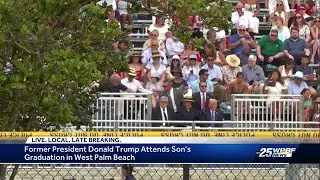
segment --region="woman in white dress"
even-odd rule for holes
[[[285,94],[289,93],[286,91],[288,91],[283,80],[281,79],[281,75],[279,71],[277,70],[275,70],[271,72],[269,77],[267,81],[264,85],[263,89],[263,93],[266,94],[273,95],[268,97],[267,105],[270,106],[271,106],[271,114],[275,120],[281,121],[282,119],[282,115],[284,104],[283,102],[279,102],[279,101],[281,98],[280,94]]]
[[[148,63],[146,66],[148,81],[149,82],[151,82],[151,74],[158,74],[160,78],[159,82],[160,82],[161,86],[162,85],[165,79],[166,75],[166,66],[165,66],[161,63],[160,62],[160,55],[158,54],[153,54],[152,57],[152,63]]]
[[[285,65],[279,66],[278,71],[280,72],[282,80],[284,81],[286,87],[288,87],[289,83],[291,79],[291,77],[293,74],[294,62],[291,60],[287,60],[285,63]]]

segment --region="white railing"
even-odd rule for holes
[[[237,128],[252,128],[277,130],[284,129],[301,129],[310,127],[310,123],[304,122],[304,102],[302,96],[282,95],[265,95],[261,94],[257,95],[251,94],[234,94],[232,97],[232,118],[234,122],[233,126]],[[256,123],[247,123],[252,121]]]

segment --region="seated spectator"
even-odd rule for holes
[[[297,14],[296,14],[293,20],[293,22],[291,26],[291,28],[293,27],[297,27],[299,31],[299,36],[300,38],[305,40],[308,44],[311,41],[310,30],[309,26],[307,25],[306,21],[303,16],[299,13]]]
[[[153,41],[157,41],[158,43],[158,50],[161,51],[166,52],[166,49],[164,44],[162,40],[158,39],[159,35],[159,34],[158,30],[153,30],[153,31],[149,33],[149,39],[144,43],[143,48],[142,50],[144,51],[150,48],[151,48],[151,42]]]
[[[123,0],[119,0],[115,1],[117,2],[117,11],[119,15],[120,19],[121,26],[123,29],[126,23],[130,25],[131,23],[132,25],[132,20],[131,15],[128,13],[127,8],[132,4],[128,2]]]
[[[291,37],[288,39],[284,41],[284,53],[286,57],[287,57],[299,65],[301,64],[301,57],[304,55],[310,56],[310,52],[307,44],[305,40],[300,38],[299,37],[299,29],[296,27],[292,27],[291,30]]]
[[[109,82],[104,82],[104,80],[100,80],[100,84],[99,89],[100,92],[118,92],[122,91],[130,93],[134,93],[135,91],[128,87],[124,85],[121,81],[121,79],[119,75],[117,74],[113,74],[112,76],[111,74],[109,81],[110,79],[110,84],[107,83]],[[107,84],[109,85],[104,85]]]
[[[250,35],[252,39],[254,38],[253,27],[254,27],[254,23],[252,19],[253,15],[252,12],[251,12],[244,10],[244,6],[242,2],[238,2],[236,6],[236,12],[233,12],[231,16],[231,21],[234,27],[234,28],[239,28],[240,26],[247,31]],[[237,33],[236,29],[235,29],[232,31],[232,35]]]
[[[312,94],[316,93],[316,90],[312,87],[311,83],[314,79],[315,78],[316,78],[313,73],[314,71],[314,69],[313,68],[309,66],[309,56],[305,55],[303,55],[301,61],[301,65],[300,65],[296,67],[296,71],[299,71],[303,73],[305,80]]]
[[[201,63],[201,57],[199,51],[195,50],[195,44],[194,40],[190,40],[188,43],[188,44],[185,45],[185,49],[181,54],[180,56],[182,60],[188,60],[188,59],[190,55],[194,55],[194,53],[197,57],[197,62],[200,63]]]
[[[312,47],[312,53],[310,62],[312,65],[315,61],[315,57],[317,54],[317,58],[319,61],[320,57],[319,44],[320,30],[319,32],[320,26],[320,18],[318,17],[316,17],[310,29],[311,33],[311,40],[310,44]]]
[[[159,105],[152,110],[152,115],[151,119],[154,120],[162,121],[162,123],[152,123],[152,127],[161,127],[172,126],[175,124],[169,123],[169,122],[173,120],[176,120],[176,114],[173,110],[173,109],[168,107],[169,99],[167,96],[161,96],[159,101]]]
[[[256,48],[256,43],[254,40],[248,33],[243,25],[239,25],[237,29],[237,33],[231,36],[229,42],[229,48],[231,51],[231,53],[236,55],[240,58],[242,65],[243,65],[247,64],[248,56],[252,53],[251,50]]]
[[[270,16],[268,20],[268,24],[269,26],[271,25],[272,27],[276,26],[276,22],[275,20],[279,18],[280,18],[284,21],[281,23],[285,26],[288,26],[289,16],[290,11],[288,12],[285,11],[284,4],[282,0],[277,0],[277,1],[274,8],[275,11],[270,14]]]
[[[152,97],[152,107],[156,107],[157,102],[158,98],[158,94],[162,91],[163,91],[163,89],[159,81],[160,79],[160,75],[155,72],[154,72],[150,74],[151,81],[146,84],[146,89],[152,92],[153,92]]]
[[[190,122],[194,121],[199,120],[199,111],[197,111],[193,106],[192,108],[192,103],[194,103],[194,99],[193,101],[192,97],[185,96],[183,100],[183,104],[178,114],[177,115],[177,120],[184,121],[190,121]],[[191,123],[187,124],[180,123],[175,126],[181,127],[192,126],[192,124]]]
[[[271,64],[275,66],[280,66],[284,64],[283,60],[284,52],[283,54],[284,49],[282,41],[278,39],[278,31],[276,30],[271,30],[270,34],[268,35],[264,35],[258,42],[257,50],[257,55],[261,63],[260,64],[265,71],[268,64]]]
[[[259,0],[241,0],[240,3],[241,1],[244,5],[245,10],[252,13],[252,20],[251,18],[252,24],[252,28],[254,33],[257,34],[259,33],[259,22],[260,24],[258,17],[257,17],[260,11],[260,9]]]
[[[236,80],[232,81],[229,86],[228,91],[229,91],[229,95],[236,94],[248,94],[249,92],[248,85],[244,80],[244,74],[242,72],[238,72],[236,76]]]
[[[166,79],[163,85],[163,89],[165,89],[159,94],[160,98],[162,96],[167,96],[169,100],[168,103],[168,108],[176,113],[178,112],[182,104],[183,96],[183,91],[180,89],[173,88],[172,85],[173,84],[172,80],[170,80]]]
[[[211,56],[210,54],[206,56],[206,61],[207,63],[201,68],[204,69],[208,70],[209,76],[208,78],[214,85],[223,80],[222,73],[220,67],[219,67],[213,63],[217,60],[216,59],[214,54],[212,55]]]
[[[130,58],[128,63],[130,68],[131,68],[135,69],[136,75],[135,79],[136,79],[142,83],[143,82],[143,78],[145,74],[145,71],[142,63],[141,60],[142,57],[139,52],[133,52],[129,58]]]
[[[149,63],[152,63],[152,58],[153,54],[159,54],[161,58],[161,64],[166,65],[168,64],[166,56],[166,53],[162,51],[158,51],[158,45],[159,47],[158,41],[154,40],[152,40],[151,43],[151,48],[148,49],[142,52],[142,57],[143,55],[142,62],[146,67]]]
[[[292,76],[293,78],[292,82],[291,80],[288,86],[288,93],[291,95],[300,95],[302,90],[306,88],[308,88],[308,87],[305,81],[303,81],[303,73],[299,71],[298,71]]]
[[[208,78],[209,75],[208,70],[204,69],[201,69],[199,72],[199,78],[196,80],[190,83],[190,86],[192,90],[192,92],[200,92],[199,83],[205,81],[203,82],[207,82],[207,92],[213,92],[213,87],[212,80],[211,82]]]
[[[263,69],[258,65],[256,63],[256,59],[257,59],[255,55],[250,55],[248,59],[248,64],[242,67],[242,71],[244,74],[244,78],[245,82],[249,84],[248,89],[249,92],[253,92],[256,93],[262,90],[259,89],[259,88],[261,84],[263,84],[265,80],[265,77]]]
[[[282,120],[282,116],[283,102],[279,102],[278,100],[281,99],[280,94],[285,94],[289,93],[286,91],[288,91],[283,80],[281,78],[280,72],[277,70],[275,70],[271,72],[267,81],[264,85],[263,89],[263,93],[266,94],[275,95],[267,97],[272,101],[267,101],[267,105],[271,105],[271,112],[275,119],[278,120]]]
[[[186,61],[184,67],[183,65],[182,73],[184,78],[188,84],[192,84],[191,83],[199,78],[199,73],[200,69],[199,66],[196,61],[197,61],[197,56],[193,54],[189,56],[189,60]]]
[[[275,17],[277,18],[274,18],[275,24],[276,25],[272,27],[271,32],[274,29],[278,31],[278,39],[282,41],[283,43],[286,39],[290,38],[290,31],[288,27],[283,24],[284,22],[283,18],[279,17]]]
[[[166,46],[166,50],[168,51],[166,51],[168,56],[171,57],[175,55],[180,55],[184,50],[184,44],[176,37],[172,35],[172,32],[167,32],[166,35],[166,42],[165,40]]]
[[[277,0],[265,0],[265,8],[268,9],[269,9],[269,14],[273,14],[271,13],[275,12],[275,8],[277,7],[277,3],[280,1]],[[290,13],[290,9],[289,5],[288,0],[282,0],[282,1],[284,8],[285,13]]]
[[[314,101],[311,109],[310,112],[311,121],[314,122],[320,122],[320,97],[317,97]],[[310,126],[314,128],[318,128],[320,127],[318,123],[317,125],[312,125]]]
[[[204,32],[200,31],[200,27],[196,24],[194,24],[192,28],[193,32],[192,33],[191,38],[200,38],[198,39],[203,38],[203,33]]]
[[[166,67],[162,64],[160,62],[160,54],[156,53],[158,54],[153,54],[152,57],[153,60],[151,64],[150,62],[146,67],[148,79],[149,83],[151,80],[151,76],[150,78],[151,73],[156,73],[160,75],[160,82],[162,85],[164,81],[166,76]]]
[[[158,38],[163,41],[166,39],[165,34],[168,32],[169,26],[165,24],[164,18],[158,17],[156,17],[155,23],[151,24],[148,29],[149,32],[152,32],[154,30],[158,30],[159,34],[159,37]]]
[[[292,76],[293,75],[294,63],[292,60],[288,59],[286,59],[285,62],[285,64],[281,66],[279,66],[278,71],[280,72],[282,80],[283,80],[287,88],[287,86],[288,86]]]
[[[184,91],[186,87],[187,89],[188,85],[186,81],[182,79],[182,72],[181,68],[176,68],[172,70],[171,73],[171,75],[172,73],[174,77],[172,87],[175,88],[179,88]]]
[[[230,55],[226,57],[226,61],[228,65],[222,67],[221,72],[222,70],[223,80],[226,86],[229,86],[232,81],[236,79],[236,76],[238,72],[242,72],[242,68],[238,65],[240,65],[240,59],[235,55]]]
[[[211,43],[207,43],[205,46],[205,55],[206,57],[210,56],[215,57],[215,59],[214,64],[220,67],[224,65],[226,65],[224,53],[223,55],[223,52],[217,51],[215,45]]]
[[[311,93],[309,89],[308,88],[304,88],[301,92],[300,94],[303,96],[304,108],[306,109],[311,108],[312,104]]]
[[[117,49],[113,50],[116,52],[126,52],[128,50],[129,42],[130,41],[128,41],[124,39],[125,40],[121,40],[118,42],[118,46]]]
[[[299,7],[299,12],[296,12],[296,14],[301,14],[304,19],[308,22],[308,18],[311,16],[306,13],[307,8],[305,4],[300,4]]]
[[[224,30],[220,30],[216,28],[217,29],[212,28],[214,29],[209,29],[206,34],[206,41],[205,45],[209,44],[213,44],[216,50],[216,51],[220,51],[223,55],[229,51],[226,46],[227,45],[226,38],[226,32]],[[210,47],[209,49],[211,49]]]
[[[203,81],[199,83],[200,91],[201,92],[193,92],[192,96],[194,100],[192,107],[198,110],[198,111],[203,110],[209,107],[208,106],[209,99],[213,97],[213,94],[211,93],[207,93],[207,83],[204,81]]]
[[[315,8],[317,8],[314,1],[312,0],[308,0],[304,1],[306,5],[305,15],[306,14],[310,16],[314,15],[314,14],[317,9]],[[296,6],[295,9],[295,13],[300,13],[300,6]],[[298,2],[301,3],[297,0],[297,4]],[[294,8],[294,6],[291,7]]]
[[[171,75],[172,70],[177,68],[181,68],[181,61],[179,56],[178,55],[174,55],[172,58],[170,65],[171,66],[168,66],[166,71],[167,75],[166,79],[167,78],[172,79],[174,78],[172,74]]]
[[[209,99],[208,108],[205,108],[207,109],[201,111],[200,120],[201,121],[207,121],[210,123],[206,124],[202,124],[202,126],[211,127],[222,127],[223,125],[221,122],[225,119],[223,117],[223,113],[218,107],[218,101],[215,99]],[[219,121],[220,123],[216,123],[214,122]]]
[[[105,20],[106,25],[109,26],[114,23],[117,23],[119,27],[119,31],[121,28],[121,24],[117,21],[116,16],[116,12],[114,11],[109,11],[108,14],[108,19]]]

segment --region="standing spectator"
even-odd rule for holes
[[[152,40],[151,43],[151,48],[148,49],[143,51],[142,56],[143,56],[142,61],[142,62],[146,67],[150,62],[151,64],[153,60],[152,56],[155,55],[160,55],[161,60],[161,64],[166,65],[168,64],[166,56],[166,53],[162,51],[160,51],[158,50],[159,46],[159,44],[157,40]]]
[[[192,84],[191,83],[199,78],[199,74],[198,76],[200,70],[199,65],[197,63],[197,56],[195,55],[190,55],[189,58],[183,67],[182,72],[184,78],[188,84]]]
[[[114,50],[116,51],[114,52],[126,52],[128,49],[129,42],[125,39],[124,40],[120,40],[118,43],[118,48]]]
[[[135,79],[136,75],[137,75],[135,69],[131,68],[130,69],[129,73],[127,73],[128,75],[129,76],[121,80],[121,83],[132,90],[133,90],[134,93],[140,92],[143,93],[152,93],[152,92],[142,87],[142,86],[139,81]]]
[[[174,55],[172,58],[171,62],[169,67],[167,67],[166,74],[166,78],[169,79],[173,79],[174,77],[171,73],[173,69],[180,68],[181,68],[181,61],[179,56],[178,55]]]
[[[160,80],[160,76],[156,72],[152,72],[150,78],[151,76],[151,81],[146,84],[146,89],[152,92],[153,92],[152,97],[152,107],[156,107],[158,95],[162,90],[163,92],[163,89],[159,81]]]
[[[278,0],[274,9],[275,9],[275,11],[271,13],[269,19],[268,18],[268,23],[269,27],[271,25],[272,27],[276,26],[276,19],[281,18],[283,19],[283,24],[284,26],[288,26],[289,16],[289,12],[286,12],[284,6],[284,2],[283,4],[282,0]]]
[[[248,64],[242,67],[242,71],[244,74],[244,78],[245,82],[249,84],[249,92],[254,92],[256,93],[260,91],[260,89],[255,89],[259,87],[260,87],[261,84],[264,83],[265,79],[264,71],[263,70],[260,66],[256,64],[257,58],[255,55],[250,55],[248,60]]]
[[[133,52],[129,58],[129,62],[128,63],[130,68],[135,69],[136,75],[136,77],[135,78],[142,83],[143,82],[143,78],[145,74],[144,68],[142,63],[141,60],[142,57],[139,52]]]
[[[281,0],[280,1],[278,0],[265,0],[265,8],[268,9],[269,9],[269,14],[273,14],[271,13],[275,12],[275,8],[277,7],[277,4],[281,2]],[[290,9],[289,5],[288,0],[282,0],[282,4],[283,4],[285,13],[290,13]]]
[[[222,111],[218,108],[218,101],[215,99],[210,99],[209,101],[208,108],[207,108],[201,112],[200,120],[203,121],[208,121],[209,123],[204,126],[211,127],[221,127],[224,125],[221,123],[214,123],[217,121],[222,122],[224,120]]]
[[[152,63],[147,64],[146,68],[147,72],[148,79],[149,83],[151,80],[151,76],[150,78],[151,73],[156,73],[160,75],[160,82],[162,85],[164,81],[166,76],[165,71],[166,73],[166,67],[162,64],[160,62],[160,58],[161,58],[160,54],[155,52],[156,53],[152,55],[152,59],[153,59]]]
[[[163,96],[167,96],[169,100],[168,101],[168,109],[169,107],[171,111],[172,110],[176,113],[178,112],[181,107],[183,98],[183,93],[180,89],[176,89],[172,88],[172,84],[173,84],[172,80],[167,80],[169,79],[165,80],[164,85],[163,83],[163,88],[164,90],[160,93],[160,97]]]
[[[291,37],[288,39],[284,41],[284,52],[285,56],[292,60],[293,62],[294,60],[296,64],[300,65],[301,63],[301,57],[304,55],[310,56],[310,52],[307,44],[305,40],[300,38],[299,37],[299,29],[296,27],[292,27],[291,30]]]
[[[287,88],[287,85],[288,87],[290,81],[293,74],[294,64],[294,62],[289,59],[286,59],[285,62],[285,64],[279,67],[278,70],[280,72],[282,80],[283,80]]]
[[[238,2],[236,6],[236,12],[233,12],[231,16],[231,20],[234,27],[235,28],[242,26],[249,32],[251,37],[253,38],[253,24],[252,19],[253,15],[252,12],[251,12],[244,10],[244,6],[243,3],[239,2]],[[234,29],[232,34],[234,34],[236,33],[236,29]]]
[[[163,42],[163,41],[158,38],[159,36],[159,31],[157,30],[153,30],[153,31],[149,33],[149,39],[144,43],[143,48],[142,50],[144,51],[150,48],[151,48],[151,42],[153,41],[157,41],[158,43],[158,50],[161,51],[166,52],[165,46]]]
[[[232,54],[236,54],[240,59],[242,64],[243,65],[247,64],[247,60],[249,55],[252,53],[251,50],[256,48],[256,43],[246,30],[245,26],[241,25],[239,25],[237,29],[237,33],[231,36],[229,42],[229,49],[230,49]]]
[[[306,21],[303,16],[299,13],[295,15],[294,18],[291,28],[293,27],[297,27],[299,30],[299,36],[300,38],[306,40],[304,41],[309,42],[311,41],[310,30],[309,26],[307,25]]]
[[[165,24],[164,18],[158,17],[156,17],[155,23],[150,25],[148,29],[149,33],[153,31],[154,30],[158,30],[159,34],[159,37],[158,38],[163,41],[166,39],[165,33],[166,34],[168,32],[169,28],[169,26]]]
[[[313,81],[315,77],[316,78],[313,73],[314,71],[315,70],[311,67],[307,65],[309,65],[309,56],[305,55],[303,55],[301,61],[301,65],[300,65],[296,67],[296,71],[298,71],[302,72],[306,81],[307,85],[308,85],[310,90],[313,95],[314,93],[315,95],[316,91],[313,87],[312,88],[311,81]]]
[[[282,41],[283,43],[286,39],[290,38],[290,32],[289,28],[285,25],[284,26],[284,21],[282,17],[276,17],[275,19],[274,17],[275,25],[276,26],[272,27],[271,32],[274,29],[278,31],[278,39]]]
[[[209,55],[211,54],[207,55],[206,60],[207,63],[201,68],[204,69],[208,70],[209,76],[208,78],[211,82],[212,80],[213,85],[218,84],[218,82],[222,81],[222,73],[220,67],[216,66],[214,63],[216,59],[215,59],[214,55]]]
[[[176,114],[173,110],[173,109],[168,107],[169,99],[169,98],[165,96],[161,96],[159,101],[159,105],[157,107],[153,108],[152,113],[152,118],[150,119],[154,120],[163,121],[163,123],[152,123],[152,126],[155,127],[161,127],[169,126],[171,120],[176,120]]]
[[[308,88],[308,87],[305,81],[303,81],[303,79],[304,77],[302,72],[298,71],[291,77],[295,78],[291,81],[290,82],[288,88],[288,93],[291,95],[300,95],[303,89]]]
[[[104,80],[100,80],[100,87],[99,85],[100,92],[117,92],[124,91],[130,93],[134,93],[135,91],[121,83],[121,79],[119,75],[117,74],[112,74],[110,78],[110,85],[105,86],[105,84]]]
[[[175,55],[180,55],[184,50],[184,44],[176,37],[172,35],[172,32],[167,32],[166,35],[166,42],[165,40],[166,46],[167,54],[170,58],[171,57]]]
[[[192,92],[198,92],[200,91],[199,84],[199,83],[203,81],[206,82],[207,82],[207,92],[213,92],[214,88],[213,87],[212,81],[208,79],[209,73],[208,74],[208,70],[204,69],[201,69],[199,72],[199,79],[196,80],[192,82],[191,83],[190,85],[192,89]]]
[[[194,92],[192,95],[192,96],[195,101],[193,104],[193,108],[197,109],[198,111],[203,110],[209,107],[208,106],[209,99],[213,97],[213,94],[211,93],[207,93],[207,83],[204,81],[203,81],[199,83],[200,91],[201,92]]]
[[[222,67],[221,72],[222,70],[223,80],[227,87],[228,86],[232,81],[236,79],[236,76],[238,72],[242,72],[242,68],[238,66],[240,65],[240,59],[235,55],[229,55],[228,57],[227,55],[226,61],[228,65]]]
[[[191,97],[185,96],[183,100],[183,105],[180,110],[178,114],[177,115],[177,120],[186,121],[192,121],[199,120],[199,113],[193,106],[192,108],[192,104],[194,101]],[[193,124],[182,124],[178,123],[180,124],[175,125],[179,127],[191,126]]]
[[[278,39],[278,31],[274,29],[272,30],[271,31],[269,35],[267,35],[263,36],[258,42],[257,50],[257,55],[261,63],[262,68],[265,70],[267,65],[270,64],[277,66],[280,66],[284,64],[283,60],[284,52],[283,54],[284,49],[282,41]]]

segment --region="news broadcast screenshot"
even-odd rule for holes
[[[296,1],[218,0],[7,0],[0,0],[0,180],[320,180],[320,42],[320,8],[318,1]]]

